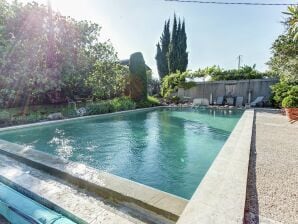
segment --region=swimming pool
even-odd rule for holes
[[[67,159],[80,162],[91,166],[152,187],[189,199],[192,195],[243,113],[241,110],[198,109],[182,108],[162,108],[159,109],[126,113],[89,119],[83,119],[58,123],[43,125],[0,132],[0,139],[20,144],[33,149],[43,151]]]

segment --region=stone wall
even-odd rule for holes
[[[218,96],[228,96],[233,97],[240,96],[244,97],[244,103],[249,103],[253,101],[256,97],[260,96],[264,96],[265,100],[269,100],[271,93],[270,86],[278,82],[278,79],[257,79],[253,80],[234,80],[220,81],[216,81],[197,83],[196,86],[186,90],[182,88],[179,88],[178,93],[179,98],[181,99],[185,98],[193,100],[195,98],[204,98],[208,99],[211,103],[215,101]]]

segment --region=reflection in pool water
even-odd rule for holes
[[[90,119],[85,119],[9,131],[0,134],[0,138],[17,143],[67,159],[79,162],[156,188],[188,199],[190,198],[230,134],[243,112],[239,110],[187,109],[159,109],[150,111],[121,114]]]

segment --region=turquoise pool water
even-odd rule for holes
[[[140,183],[189,199],[192,195],[243,113],[241,110],[189,109],[175,109],[167,108],[141,112],[136,112],[102,117],[27,128],[3,132],[0,132],[0,139],[20,144],[30,148],[46,152],[67,159],[80,162],[91,166]]]

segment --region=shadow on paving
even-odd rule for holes
[[[250,154],[249,167],[247,185],[246,201],[245,208],[245,216],[244,224],[258,224],[259,222],[259,211],[258,196],[256,184],[256,159],[257,155],[256,150],[256,112],[254,115],[254,119],[252,136],[252,140]]]

